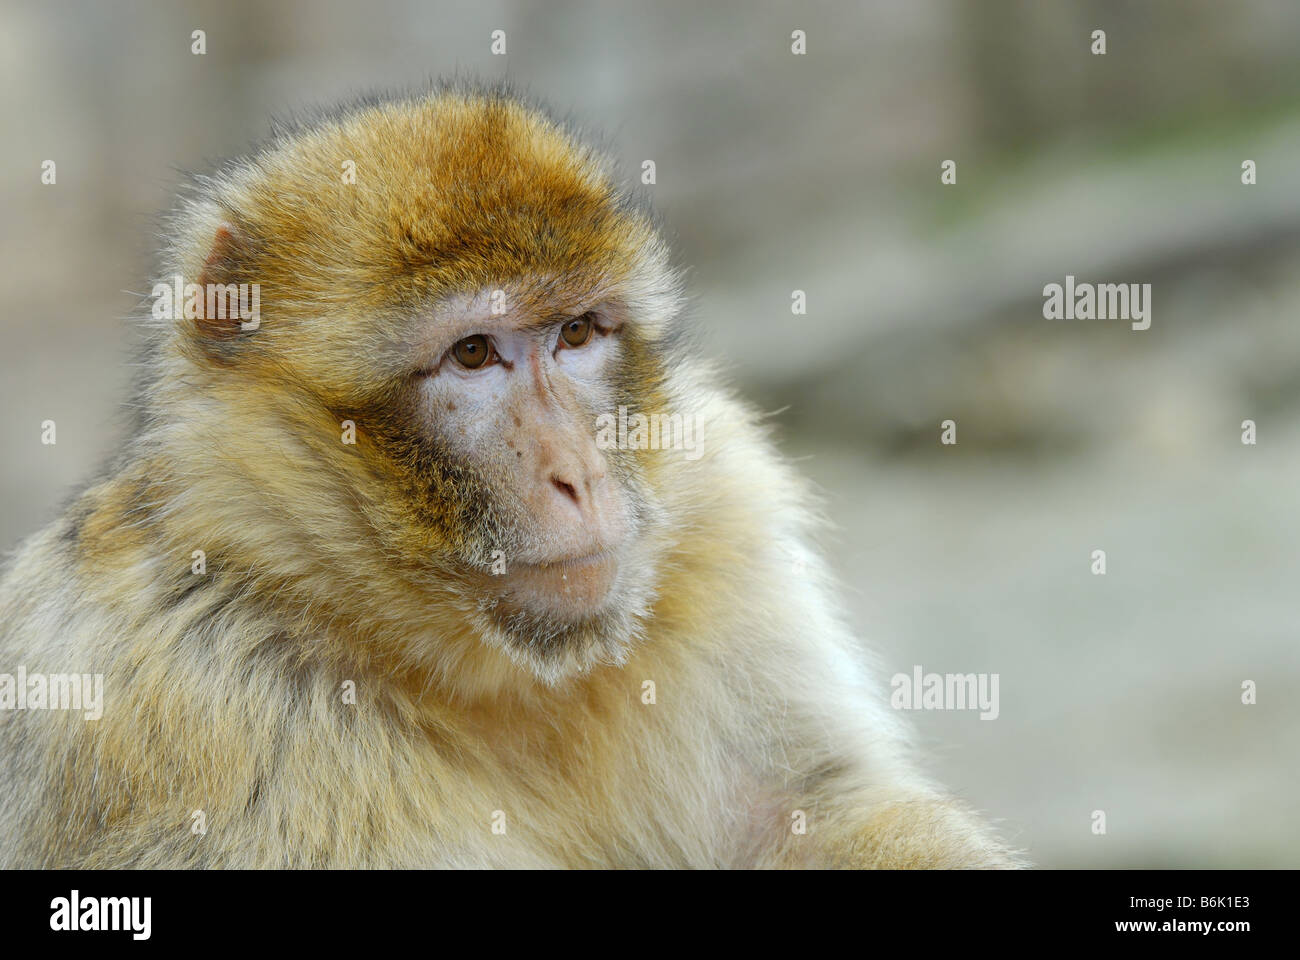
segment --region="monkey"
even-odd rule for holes
[[[683,274],[646,199],[621,184],[612,161],[575,126],[503,87],[460,82],[357,102],[280,127],[260,149],[193,183],[169,216],[128,439],[119,456],[55,520],[16,549],[0,582],[0,670],[103,676],[102,713],[0,708],[0,866],[48,868],[1012,868],[1027,865],[984,818],[932,782],[843,613],[816,542],[825,521],[810,486],[779,454],[769,421],[740,399],[689,323]],[[683,449],[674,425],[647,443],[639,416],[694,424],[695,450]],[[233,290],[257,289],[257,315],[235,307]],[[156,310],[174,277],[187,302]]]

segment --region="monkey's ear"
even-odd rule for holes
[[[222,220],[217,226],[208,255],[198,279],[202,300],[195,322],[201,334],[214,339],[229,339],[241,332],[240,299],[237,287],[245,270],[248,251],[246,238],[237,226],[228,220]]]

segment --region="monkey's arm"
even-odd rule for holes
[[[998,840],[985,824],[958,802],[939,796],[916,796],[877,801],[864,797],[861,807],[836,804],[826,822],[821,825],[815,840],[815,855],[826,867],[896,869],[1007,869],[1025,866],[1024,862]]]
[[[775,826],[783,834],[771,858],[759,865],[778,868],[893,869],[1017,869],[1029,865],[1019,853],[1007,847],[979,817],[956,800],[928,790],[904,794],[892,788],[869,788],[828,797],[808,797],[803,800],[804,830],[796,833],[785,819]]]

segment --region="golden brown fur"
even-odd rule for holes
[[[104,673],[103,719],[58,712],[0,712],[0,866],[285,866],[1009,866],[1017,861],[983,824],[925,783],[810,550],[808,491],[775,455],[758,422],[678,340],[679,284],[649,218],[615,189],[603,161],[542,114],[498,92],[447,88],[428,96],[363,105],[290,133],[203,186],[179,211],[165,274],[261,283],[264,322],[250,335],[213,321],[156,323],[137,434],[116,469],[18,550],[0,587],[0,670]],[[450,295],[504,284],[515,296],[614,297],[636,315],[623,385],[646,405],[687,407],[704,420],[705,454],[696,461],[640,453],[622,466],[645,493],[648,608],[620,644],[537,664],[490,641],[471,572],[447,559],[485,537],[469,507],[486,491],[410,447],[394,345],[411,338],[411,313]],[[357,445],[338,443],[342,419],[356,420]],[[191,574],[192,551],[206,551],[207,573]],[[357,162],[357,185],[340,182],[344,161]],[[790,831],[793,811],[806,812],[807,834]],[[205,813],[206,835],[191,832],[193,812]],[[645,680],[654,681],[657,703],[642,703]],[[356,705],[340,696],[345,681],[356,683]],[[505,813],[505,834],[492,832],[494,810]]]

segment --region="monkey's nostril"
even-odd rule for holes
[[[579,503],[579,498],[577,491],[573,485],[556,477],[552,477],[552,483],[563,493],[572,499],[574,503]]]

